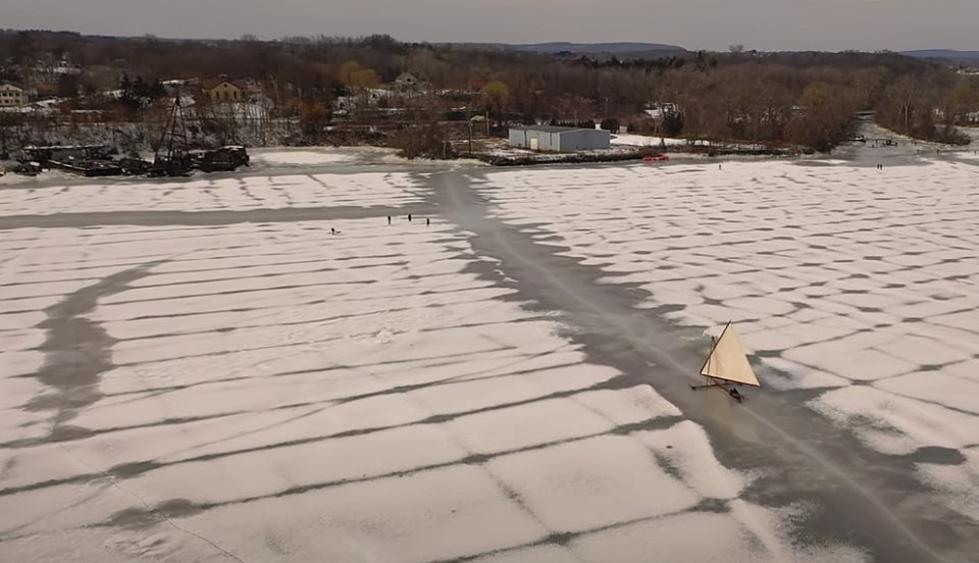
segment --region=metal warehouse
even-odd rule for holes
[[[509,131],[509,142],[511,146],[536,150],[558,152],[573,152],[581,150],[606,149],[610,148],[610,135],[608,131],[599,129],[594,129],[550,126],[530,126],[526,127],[512,127]]]

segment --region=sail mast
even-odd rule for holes
[[[712,345],[710,350],[700,371],[702,375],[709,369],[711,359],[714,353],[720,339],[724,334],[727,330],[731,323],[730,320],[725,326],[725,327],[722,331],[721,335],[716,339],[712,337]]]

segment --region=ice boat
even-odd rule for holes
[[[737,386],[746,385],[760,388],[760,384],[755,374],[731,322],[728,322],[721,334],[714,342],[710,352],[700,372],[706,379],[706,383],[701,385],[690,385],[693,390],[715,387],[723,389],[739,402],[743,400],[741,393],[737,390]]]

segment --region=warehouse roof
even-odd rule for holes
[[[592,131],[596,129],[576,127],[565,127],[557,126],[541,125],[539,126],[517,126],[511,127],[511,129],[520,130],[530,130],[553,133],[576,131]]]

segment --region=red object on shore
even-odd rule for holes
[[[668,155],[664,154],[660,154],[658,155],[647,155],[643,157],[642,161],[645,162],[668,161],[669,159]]]

